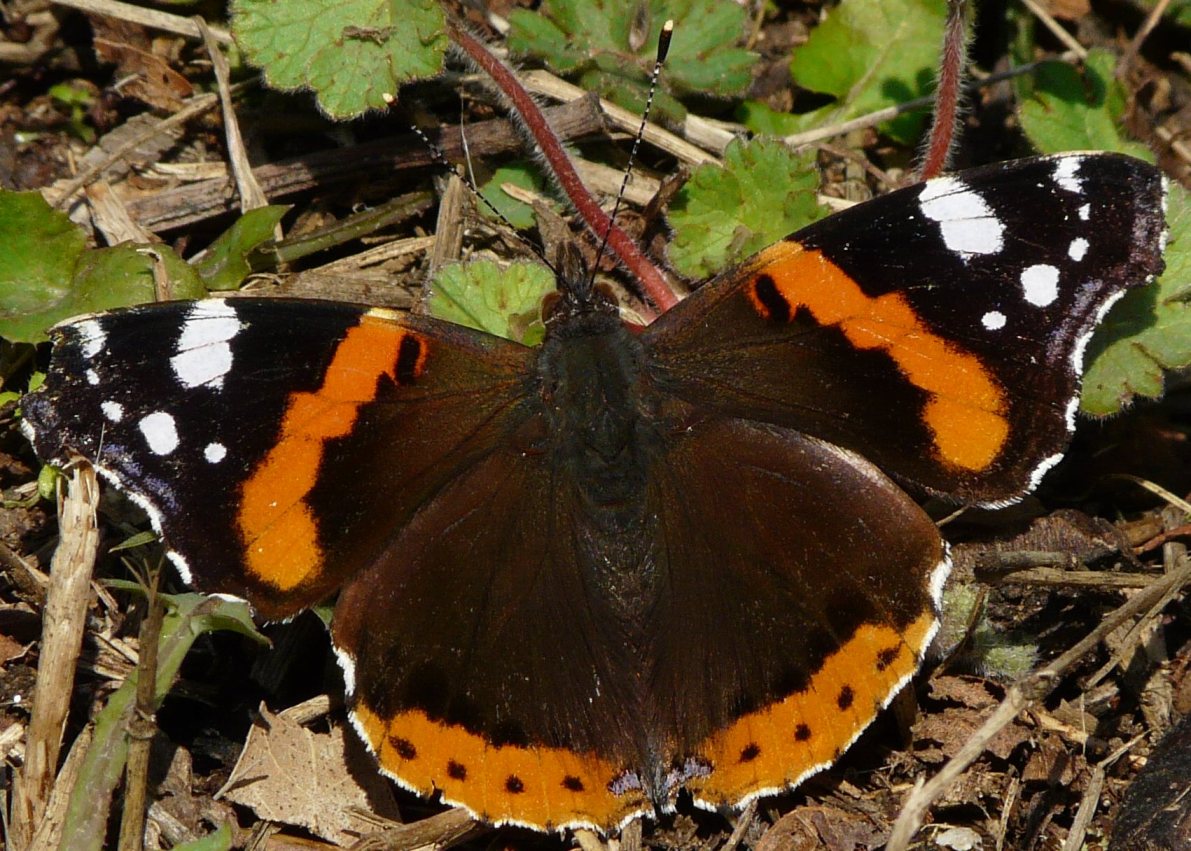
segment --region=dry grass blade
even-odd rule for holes
[[[53,0],[54,4],[77,9],[89,13],[114,18],[197,39],[201,38],[202,34],[193,19],[114,0]],[[232,38],[229,32],[220,28],[212,28],[212,34],[220,43],[231,44]]]
[[[231,170],[235,178],[242,212],[268,205],[268,200],[253,173],[243,141],[230,90],[230,72],[229,65],[211,29],[201,17],[196,16],[194,20],[202,35],[214,71],[224,120],[225,133]],[[278,226],[275,236],[280,239],[282,234]]]
[[[18,851],[27,847],[45,812],[53,784],[83,635],[90,592],[90,581],[98,550],[99,538],[96,517],[98,486],[93,468],[80,463],[71,473],[60,508],[60,538],[53,557],[44,613],[39,665],[27,738],[25,763],[20,782],[14,794],[10,845]]]

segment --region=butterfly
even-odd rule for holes
[[[47,381],[23,401],[24,427],[42,459],[64,464],[81,457],[145,509],[184,580],[203,590],[246,598],[265,619],[284,619],[338,591],[332,633],[356,730],[400,786],[463,807],[488,823],[611,831],[632,819],[672,810],[682,789],[702,808],[729,808],[788,789],[836,760],[917,671],[935,631],[949,563],[945,541],[908,491],[997,506],[1027,493],[1060,458],[1073,430],[1084,350],[1094,328],[1117,298],[1162,272],[1164,182],[1153,167],[1123,155],[1083,153],[999,163],[907,187],[812,224],[707,283],[638,334],[625,329],[612,299],[569,258],[546,314],[546,341],[535,349],[425,316],[335,302],[240,298],[165,303],[81,317],[58,326]]]

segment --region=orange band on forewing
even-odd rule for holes
[[[917,670],[921,656],[937,622],[933,613],[927,612],[902,632],[888,625],[864,624],[813,676],[805,689],[735,721],[731,726],[709,737],[698,754],[710,763],[711,772],[686,784],[698,801],[717,807],[736,805],[748,796],[768,790],[772,792],[796,782],[834,762],[844,749],[868,726],[896,689]]]
[[[253,471],[241,490],[237,523],[246,547],[247,567],[256,578],[284,592],[318,575],[323,561],[314,514],[304,500],[315,485],[327,441],[350,433],[362,405],[374,399],[381,375],[395,380],[403,341],[412,333],[379,314],[365,314],[358,325],[350,329],[338,346],[318,391],[292,394],[283,419],[278,443]],[[415,376],[424,368],[425,348],[422,344],[412,371]]]
[[[463,806],[485,821],[496,823],[517,823],[547,830],[566,826],[589,825],[605,830],[616,828],[630,816],[652,809],[639,790],[615,794],[610,787],[622,769],[594,755],[547,747],[497,746],[459,726],[435,722],[419,710],[404,711],[386,720],[360,701],[353,710],[357,726],[376,754],[382,767],[406,787],[426,797],[440,790],[444,801]]]
[[[967,470],[984,471],[1002,451],[1008,436],[1007,401],[999,383],[978,358],[932,332],[915,312],[901,292],[869,297],[848,275],[817,250],[805,249],[789,240],[766,249],[757,258],[758,273],[771,277],[779,294],[788,302],[792,318],[800,307],[808,310],[818,324],[839,327],[852,344],[861,349],[880,349],[887,353],[910,382],[930,394],[921,418],[930,431],[939,457],[946,463]],[[746,288],[755,310],[766,317],[770,313],[752,285]]]

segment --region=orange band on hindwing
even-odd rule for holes
[[[546,830],[585,825],[607,830],[638,814],[652,809],[640,788],[615,789],[617,780],[624,770],[594,755],[545,746],[496,745],[462,727],[435,721],[416,708],[385,718],[361,701],[353,709],[355,725],[377,756],[381,766],[403,786],[426,797],[440,790],[444,801],[464,807],[483,820],[497,824],[514,823]]]
[[[915,312],[903,293],[893,292],[874,297],[864,294],[858,283],[821,253],[788,241],[770,247],[757,256],[757,272],[745,290],[756,312],[768,319],[774,318],[773,296],[783,299],[791,320],[801,308],[807,310],[819,325],[838,327],[856,349],[881,349],[892,359],[904,376],[930,396],[920,417],[932,436],[937,456],[950,466],[976,472],[987,469],[1003,450],[1009,433],[1008,406],[1005,393],[996,377],[984,367],[979,358],[933,332]],[[765,294],[759,288],[771,286],[774,290]]]
[[[938,622],[932,612],[926,612],[903,631],[884,624],[865,624],[816,671],[805,688],[777,702],[746,715],[709,737],[699,750],[699,756],[712,767],[706,776],[689,780],[686,784],[698,802],[716,807],[736,805],[754,794],[775,792],[829,766],[872,721],[891,696],[914,674]]]
[[[361,407],[375,399],[379,381],[383,376],[399,383],[411,381],[424,371],[427,348],[423,339],[393,321],[388,312],[374,311],[361,316],[359,324],[349,330],[337,347],[318,390],[291,394],[276,444],[257,466],[242,486],[236,523],[246,547],[247,568],[256,579],[285,592],[316,577],[322,568],[323,558],[315,515],[305,499],[316,484],[327,441],[347,435],[355,424]]]

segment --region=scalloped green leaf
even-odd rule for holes
[[[819,181],[813,150],[797,153],[779,141],[758,139],[747,142],[735,140],[725,149],[723,165],[701,165],[671,203],[667,217],[674,234],[667,251],[673,268],[689,278],[706,278],[827,214],[827,209],[819,204],[816,197]]]
[[[692,93],[725,97],[742,93],[748,87],[758,55],[738,46],[746,29],[747,14],[741,5],[720,0],[547,0],[535,11],[518,9],[510,13],[509,50],[516,56],[537,58],[558,74],[579,76],[580,85],[637,113],[644,108],[661,25],[670,18],[678,24],[653,108],[672,120],[680,120],[686,112],[676,97]]]
[[[550,270],[538,263],[514,263],[503,267],[491,261],[475,261],[448,265],[440,269],[431,285],[427,307],[432,316],[533,346],[540,343],[544,337],[545,329],[541,319],[541,302],[545,295],[556,290],[554,277]]]
[[[1044,62],[1028,82],[1021,83],[1022,100],[1019,111],[1021,126],[1032,144],[1042,153],[1056,153],[1075,150],[1106,150],[1129,154],[1149,162],[1155,161],[1153,155],[1146,146],[1130,140],[1122,134],[1122,122],[1126,107],[1126,92],[1115,76],[1116,56],[1108,51],[1093,48],[1081,69],[1064,62]]]
[[[1089,344],[1080,408],[1087,414],[1102,416],[1115,413],[1137,396],[1155,398],[1163,393],[1164,370],[1183,368],[1191,365],[1191,196],[1178,185],[1171,185],[1167,216],[1170,232],[1165,258],[1167,269],[1153,285],[1129,291],[1111,312]]]
[[[313,89],[320,107],[332,118],[351,118],[373,109],[386,109],[385,94],[394,95],[402,84],[440,74],[448,44],[443,11],[435,0],[236,0],[232,4],[232,32],[249,62],[262,68],[267,84],[281,90]]]
[[[197,272],[166,245],[141,246],[127,245],[87,250],[85,234],[63,213],[53,210],[37,192],[0,192],[0,336],[14,342],[41,342],[47,339],[46,331],[52,324],[72,316],[155,300],[156,292],[153,252],[162,258],[173,298],[199,298],[207,293]]]
[[[848,0],[834,7],[793,55],[790,74],[798,85],[811,91],[834,96],[838,102],[798,117],[786,134],[847,120],[931,93],[939,58],[946,12],[946,0]],[[881,125],[884,132],[897,141],[910,142],[918,137],[926,112],[907,113]]]

